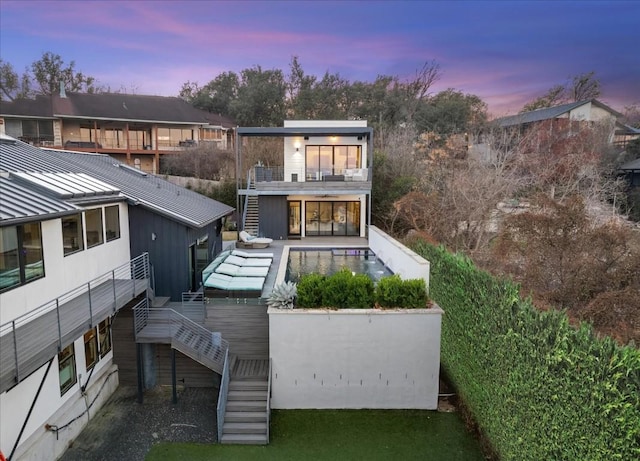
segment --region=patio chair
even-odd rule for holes
[[[266,248],[274,241],[270,238],[260,237],[251,236],[247,231],[241,231],[239,234],[239,247],[248,248]]]

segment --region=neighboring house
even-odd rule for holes
[[[116,348],[137,358],[139,371],[152,352],[132,343],[117,345],[112,334],[112,325],[117,314],[128,312],[126,331],[130,337],[133,327],[132,308],[136,306],[148,315],[148,300],[156,294],[180,299],[179,293],[199,288],[200,272],[221,247],[220,231],[223,217],[232,212],[232,208],[119,163],[105,155],[75,153],[38,148],[0,134],[0,451],[13,459],[53,459],[59,456],[118,385],[119,375],[114,356]]]
[[[551,133],[555,130],[564,131],[584,122],[599,123],[609,123],[611,127],[609,138],[609,143],[623,149],[630,140],[640,137],[640,131],[624,124],[622,120],[622,114],[595,99],[590,99],[522,113],[495,119],[493,125],[509,135],[497,136],[495,132],[490,135],[486,133],[481,133],[476,141],[469,146],[469,155],[484,159],[491,158],[497,144],[513,142],[534,128],[543,128],[547,134]]]
[[[284,127],[270,128],[237,128],[238,181],[242,181],[247,177],[247,186],[238,190],[239,198],[238,209],[242,214],[241,227],[250,233],[275,239],[292,239],[310,236],[367,236],[367,226],[371,221],[371,183],[373,155],[373,130],[367,126],[366,121],[285,121]],[[242,149],[245,137],[283,137],[282,163],[278,165],[244,165]]]
[[[148,172],[158,173],[161,155],[180,152],[201,144],[210,144],[222,149],[232,148],[234,124],[229,118],[197,109],[180,98],[131,94],[109,93],[92,94],[84,93],[67,93],[63,91],[59,94],[48,96],[39,95],[34,99],[19,99],[9,102],[0,100],[0,133],[3,127],[6,134],[36,146],[62,148],[75,151],[105,153],[127,164]]]
[[[619,171],[621,175],[625,176],[629,184],[633,188],[640,188],[640,158],[626,163],[619,167],[618,171]]]

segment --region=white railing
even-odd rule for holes
[[[223,371],[221,377],[217,408],[217,428],[218,444],[221,441],[223,432],[224,420],[226,409],[227,400],[230,377],[229,353],[227,348],[225,355]]]

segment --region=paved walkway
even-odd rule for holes
[[[119,387],[106,404],[100,409],[73,444],[62,457],[60,461],[123,461],[143,461],[152,445],[159,442],[179,442],[216,443],[216,420],[217,390],[210,388],[189,388],[179,391],[177,404],[171,404],[171,387],[159,387],[145,392],[143,404],[137,404],[137,389],[130,387]]]

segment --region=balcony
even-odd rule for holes
[[[57,354],[61,350],[88,330],[119,310],[132,300],[146,291],[149,284],[149,255],[145,253],[75,289],[74,289],[15,319],[0,326],[0,393],[9,389],[23,380]]]
[[[264,166],[255,166],[248,172],[247,179],[248,188],[238,192],[242,195],[269,195],[300,194],[313,195],[330,193],[335,194],[356,194],[371,193],[370,169],[365,168],[318,171],[311,169],[297,173],[287,171],[285,174],[285,168],[281,166],[268,167]]]

